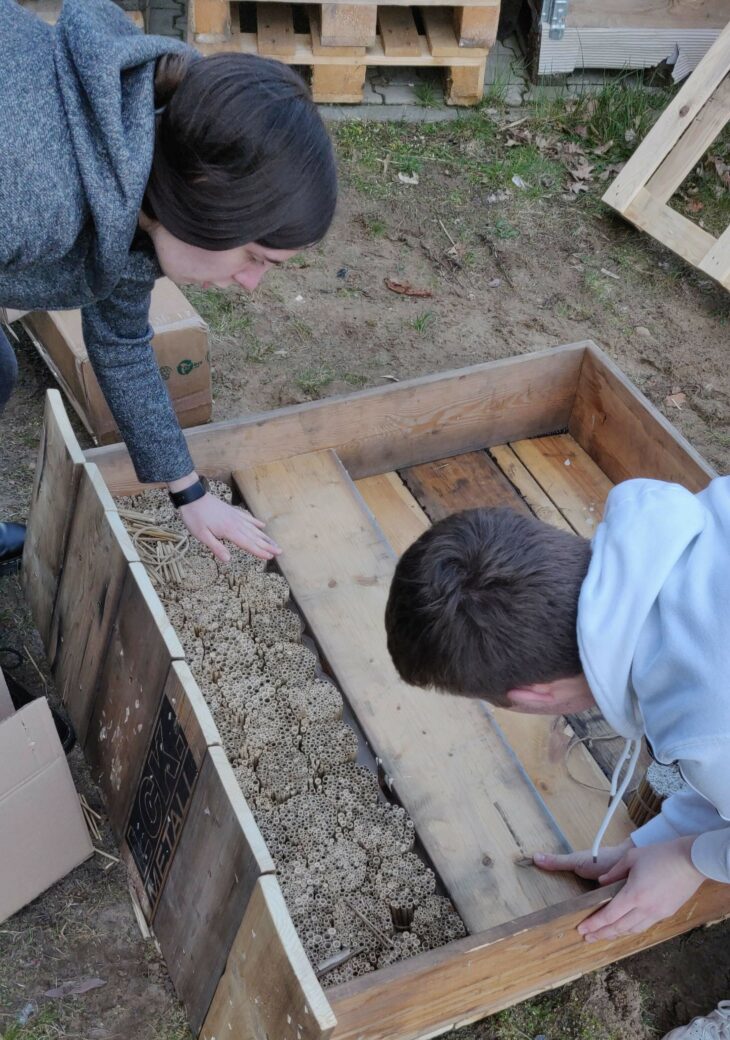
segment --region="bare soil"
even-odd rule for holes
[[[347,124],[337,130],[343,187],[335,226],[325,243],[271,274],[251,299],[196,291],[190,296],[212,324],[216,420],[586,338],[596,341],[720,472],[730,471],[730,296],[601,207],[602,172],[622,162],[625,150],[615,144],[597,155],[610,133],[584,127],[534,111],[519,127],[498,129],[526,115],[510,116],[498,108],[459,123],[433,127]],[[182,1040],[189,1035],[154,942],[143,940],[132,913],[122,866],[97,855],[0,928],[0,1036],[7,1040],[71,1037],[93,1040]],[[651,1040],[730,995],[729,925],[693,933],[452,1035],[460,1040],[517,1040],[524,1037]],[[18,345],[22,381],[2,420],[0,517],[22,519],[28,507],[46,388],[54,383],[26,340]],[[54,691],[16,578],[0,584],[0,646],[16,646],[26,658],[18,677],[33,689]],[[695,219],[728,220],[709,167],[677,204],[689,208]],[[43,996],[46,990],[68,979],[103,978],[105,986],[61,1000]],[[75,780],[93,808],[104,810],[78,749],[69,756]],[[396,293],[386,280],[431,294],[415,296]],[[573,176],[583,159],[592,168],[584,178]],[[107,830],[101,848],[114,854]]]

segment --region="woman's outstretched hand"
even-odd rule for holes
[[[195,502],[180,507],[178,513],[191,535],[209,548],[214,555],[223,562],[229,562],[231,555],[222,540],[228,541],[262,559],[269,560],[279,555],[282,550],[265,532],[265,524],[246,510],[229,504],[210,493],[206,494]]]

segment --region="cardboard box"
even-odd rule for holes
[[[153,346],[161,372],[182,428],[209,422],[212,412],[210,358],[207,325],[177,287],[169,279],[160,279],[154,287],[150,311],[150,323],[154,330]],[[80,311],[59,311],[55,312],[33,312],[25,316],[23,324],[41,355],[53,373],[86,428],[97,443],[106,444],[120,441],[120,435],[92,369],[82,337]]]
[[[0,671],[0,833],[3,837],[0,859],[0,924],[93,854],[93,848],[67,762],[57,734],[50,709],[45,698],[38,698],[15,713],[3,676]]]

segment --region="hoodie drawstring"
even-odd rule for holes
[[[601,842],[615,812],[622,800],[635,771],[641,749],[641,740],[627,739],[622,753],[614,769],[611,782],[609,803],[605,816],[597,833],[591,849],[592,861],[596,863]],[[624,765],[630,754],[631,757],[625,774],[619,785],[619,778]]]

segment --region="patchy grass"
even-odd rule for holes
[[[205,290],[192,287],[187,287],[186,296],[210,327],[212,332],[220,336],[233,337],[239,335],[250,328],[251,320],[245,310],[245,298],[239,293],[213,289]]]
[[[305,393],[312,398],[316,398],[321,396],[323,390],[332,383],[336,376],[335,372],[327,366],[320,366],[316,368],[306,369],[301,372],[296,381],[298,387]]]
[[[432,108],[441,107],[442,99],[441,92],[432,84],[428,82],[421,82],[414,86],[414,94],[417,100],[419,106]]]
[[[425,333],[432,325],[435,320],[435,314],[431,311],[425,311],[413,318],[410,323],[411,327],[419,334]]]

